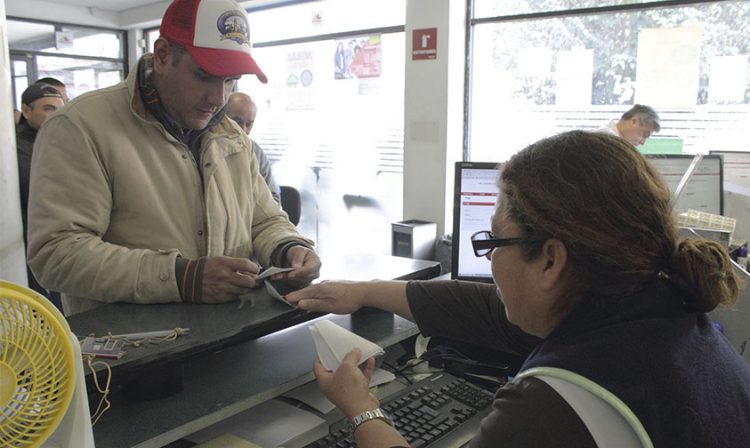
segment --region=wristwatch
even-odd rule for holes
[[[390,426],[394,426],[392,420],[379,408],[375,408],[377,409],[365,411],[360,414],[356,416],[349,422],[348,426],[349,434],[353,437],[354,433],[359,426],[364,423],[371,420],[375,419],[379,419],[384,421],[390,425]]]

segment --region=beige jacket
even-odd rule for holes
[[[312,245],[310,241],[301,236],[279,208],[259,172],[251,141],[235,123],[226,118],[202,137],[199,166],[203,174],[203,185],[187,146],[174,139],[152,115],[146,112],[136,86],[138,69],[133,69],[126,81],[114,86],[88,93],[70,102],[65,109],[50,118],[38,134],[33,155],[30,185],[28,261],[35,275],[46,288],[63,293],[63,304],[67,315],[80,312],[106,302],[123,301],[141,303],[176,302],[180,300],[175,275],[175,260],[178,254],[188,258],[211,256],[254,257],[263,265],[269,265],[272,250],[290,240]]]

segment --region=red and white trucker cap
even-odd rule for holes
[[[201,68],[211,75],[222,77],[228,77],[254,73],[262,83],[267,83],[267,78],[251,55],[250,31],[246,13],[234,0],[174,0],[167,9],[163,17],[160,28],[160,35],[169,41],[183,46]]]

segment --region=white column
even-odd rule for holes
[[[0,4],[0,96],[3,100],[0,107],[0,279],[7,280],[27,287],[27,279],[25,265],[25,253],[23,241],[17,161],[15,146],[15,129],[13,111],[11,76],[11,66],[9,56],[8,34],[5,7],[4,0]]]
[[[128,49],[127,60],[129,65],[128,70],[134,70],[136,64],[140,58],[145,52],[145,48],[141,47],[144,37],[144,35],[141,28],[134,29],[127,30],[127,37]]]
[[[420,219],[437,223],[439,235],[452,232],[453,164],[462,158],[463,132],[463,112],[465,49],[465,16],[466,0],[407,0],[406,23],[405,105],[404,180],[404,219]],[[437,28],[437,52],[435,60],[412,60],[412,42],[413,30]]]

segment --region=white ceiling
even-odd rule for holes
[[[131,29],[158,26],[164,12],[171,0],[5,0],[6,15],[23,19],[33,19],[46,22],[54,22],[111,28]],[[282,4],[290,0],[237,0],[241,7],[248,8],[251,3],[255,6],[265,6]]]
[[[55,3],[83,7],[94,7],[99,9],[112,11],[115,12],[119,12],[133,8],[151,4],[160,3],[160,0],[56,0]]]
[[[121,12],[133,8],[160,3],[164,0],[54,0],[55,3],[81,7],[89,7],[116,12]],[[254,0],[254,4],[269,4],[280,3],[280,0]],[[246,7],[251,0],[234,0]]]

